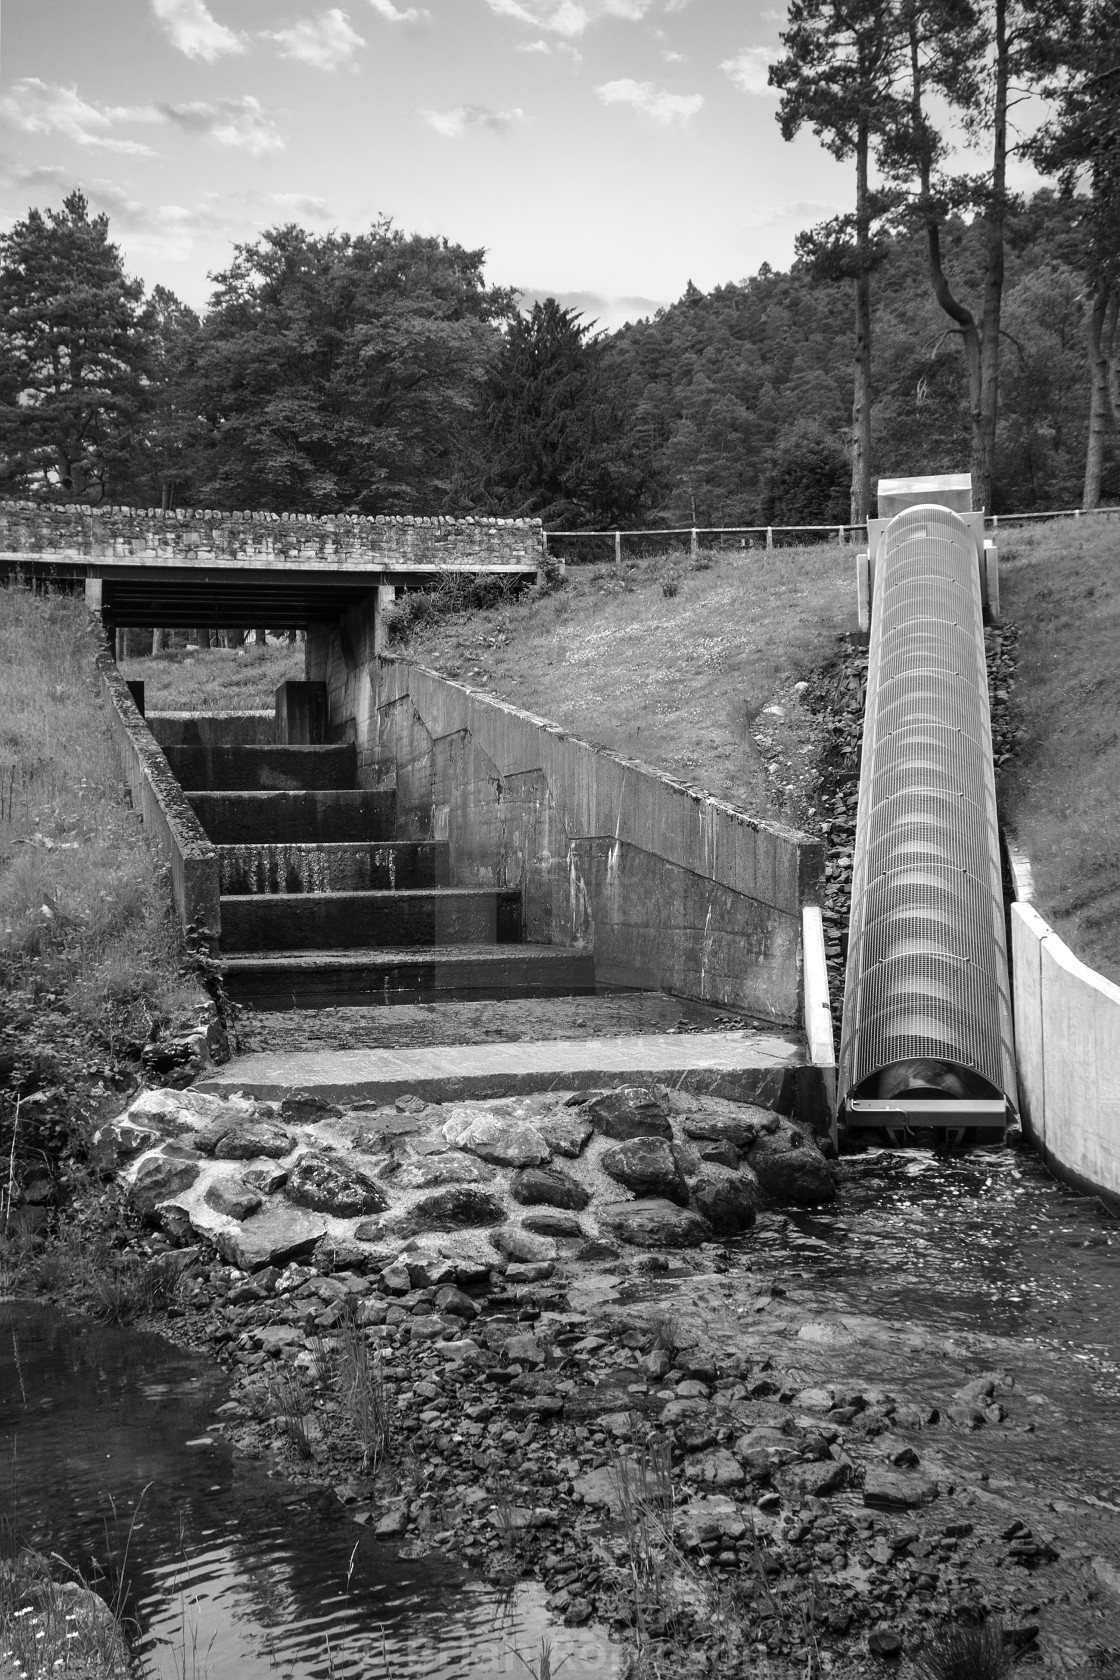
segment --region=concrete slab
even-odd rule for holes
[[[197,1087],[223,1096],[239,1090],[265,1100],[281,1099],[293,1090],[307,1091],[330,1101],[390,1101],[408,1093],[443,1101],[522,1094],[534,1091],[598,1089],[657,1081],[681,1089],[777,1107],[791,1103],[796,1070],[806,1064],[805,1046],[796,1038],[763,1029],[704,1034],[661,1034],[480,1045],[448,1045],[398,1050],[372,1049],[326,1052],[266,1053],[236,1057]]]

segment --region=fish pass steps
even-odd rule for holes
[[[394,837],[397,798],[393,790],[372,791],[351,788],[295,791],[241,791],[231,792],[191,791],[187,796],[207,835],[215,845],[313,845],[391,841]]]
[[[678,1088],[788,1110],[805,1056],[804,1044],[772,1030],[749,1030],[684,1035],[668,1034],[465,1046],[458,1044],[398,1050],[382,1049],[253,1054],[236,1057],[197,1088],[223,1095],[242,1090],[265,1101],[280,1099],[298,1089],[331,1101],[390,1101],[407,1093],[443,1101],[522,1094],[535,1091],[593,1089],[659,1082]]]
[[[577,948],[525,944],[440,946],[428,948],[283,951],[228,955],[222,959],[226,990],[232,999],[264,1011],[377,1005],[438,1003],[449,998],[472,1000],[588,994],[595,993],[594,954]]]
[[[319,790],[354,789],[357,778],[356,748],[352,743],[327,746],[307,746],[247,744],[234,746],[181,744],[167,746],[164,750],[170,766],[184,791]]]
[[[323,844],[263,844],[218,846],[221,891],[223,895],[362,891],[374,889],[389,890],[447,887],[450,880],[449,848],[446,842],[389,841],[383,842],[335,842]]]
[[[221,942],[223,951],[240,957],[251,952],[367,949],[371,948],[404,949],[486,944],[513,944],[521,940],[521,895],[519,889],[449,888],[230,895],[221,898]]]

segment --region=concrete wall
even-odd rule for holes
[[[1028,1136],[1054,1170],[1082,1188],[1120,1199],[1120,988],[1080,962],[1031,906],[1017,902],[1011,909],[1013,979],[1021,1113]]]
[[[395,776],[401,837],[448,840],[454,885],[518,886],[523,892],[526,939],[534,942],[593,947],[600,982],[656,988],[729,1006],[775,1022],[798,1023],[802,1017],[801,914],[805,902],[819,902],[824,857],[819,843],[793,830],[764,822],[669,777],[568,736],[554,725],[403,660],[373,657],[376,626],[371,615],[350,625],[348,652],[339,633],[308,642],[308,678],[328,682],[332,734],[353,736],[366,786]]]
[[[96,657],[99,686],[125,777],[129,784],[134,808],[142,815],[148,839],[170,866],[174,903],[182,928],[197,927],[216,946],[220,932],[220,899],[218,855],[172,773],[167,760],[137,708],[107,646]]]
[[[544,554],[540,520],[455,519],[442,517],[281,514],[180,509],[169,512],[129,507],[43,504],[26,501],[0,501],[0,559],[47,555],[168,564],[212,560],[235,561],[242,566],[338,566],[442,568],[538,567]]]

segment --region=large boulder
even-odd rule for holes
[[[453,1185],[435,1191],[417,1200],[394,1224],[394,1233],[401,1235],[454,1228],[488,1226],[504,1222],[506,1215],[501,1203],[490,1193],[472,1185]]]
[[[543,1205],[570,1211],[580,1211],[588,1205],[590,1192],[567,1174],[557,1169],[533,1167],[523,1169],[515,1175],[511,1185],[511,1193],[514,1199],[524,1205]]]
[[[529,1263],[555,1260],[557,1253],[556,1241],[514,1226],[504,1225],[490,1231],[490,1242],[508,1261]]]
[[[650,1199],[634,1202],[606,1204],[597,1209],[600,1226],[608,1235],[633,1246],[675,1249],[694,1247],[712,1238],[712,1230],[708,1222],[699,1215],[667,1200]]]
[[[283,1265],[290,1261],[311,1254],[328,1229],[326,1216],[277,1202],[266,1207],[258,1214],[242,1223],[217,1232],[214,1238],[220,1254],[229,1263],[247,1271],[256,1271],[268,1265]]]
[[[389,1199],[380,1183],[348,1162],[329,1154],[310,1151],[300,1157],[290,1169],[284,1192],[289,1201],[300,1207],[340,1217],[350,1217],[384,1211]]]
[[[447,1120],[442,1127],[442,1134],[446,1142],[456,1148],[467,1151],[498,1166],[519,1168],[540,1165],[549,1160],[550,1148],[539,1130],[512,1114],[494,1111],[464,1109]]]
[[[688,1202],[688,1189],[677,1152],[672,1143],[660,1137],[642,1136],[618,1144],[605,1150],[600,1158],[600,1165],[607,1174],[639,1196],[661,1197],[682,1205]]]
[[[590,1101],[584,1111],[598,1134],[623,1142],[638,1137],[672,1138],[668,1099],[660,1089],[631,1086],[606,1092]]]
[[[709,1104],[686,1116],[683,1122],[685,1136],[696,1141],[715,1143],[728,1143],[741,1150],[748,1150],[761,1135],[776,1128],[780,1119],[772,1111],[749,1104],[734,1104],[728,1101],[714,1102],[709,1098]]]
[[[135,1211],[148,1222],[156,1221],[158,1204],[176,1198],[192,1187],[198,1178],[201,1169],[200,1162],[162,1155],[148,1155],[141,1160],[128,1192],[130,1202]]]
[[[689,1206],[706,1219],[717,1236],[733,1236],[748,1230],[753,1226],[762,1198],[759,1180],[748,1167],[733,1171],[709,1163],[689,1179]]]
[[[939,1486],[936,1478],[919,1469],[895,1468],[888,1465],[870,1464],[866,1468],[863,1494],[864,1504],[870,1507],[898,1511],[917,1508],[938,1498]]]
[[[216,1179],[206,1190],[203,1198],[208,1207],[220,1215],[237,1220],[243,1220],[255,1213],[261,1208],[263,1199],[261,1194],[240,1178]]]
[[[297,1143],[295,1137],[283,1127],[267,1120],[258,1120],[240,1123],[222,1119],[200,1132],[193,1141],[200,1150],[218,1159],[231,1160],[278,1159],[290,1153]]]
[[[834,1172],[815,1143],[798,1127],[784,1120],[773,1132],[761,1134],[746,1155],[747,1162],[757,1176],[763,1192],[769,1200],[801,1206],[811,1206],[835,1200],[837,1192]]]

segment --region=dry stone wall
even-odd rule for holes
[[[256,511],[162,510],[109,505],[59,504],[0,500],[0,559],[26,556],[182,563],[185,557],[203,561],[230,561],[247,566],[306,565],[433,569],[536,568],[544,555],[540,520],[397,516],[277,514]]]

